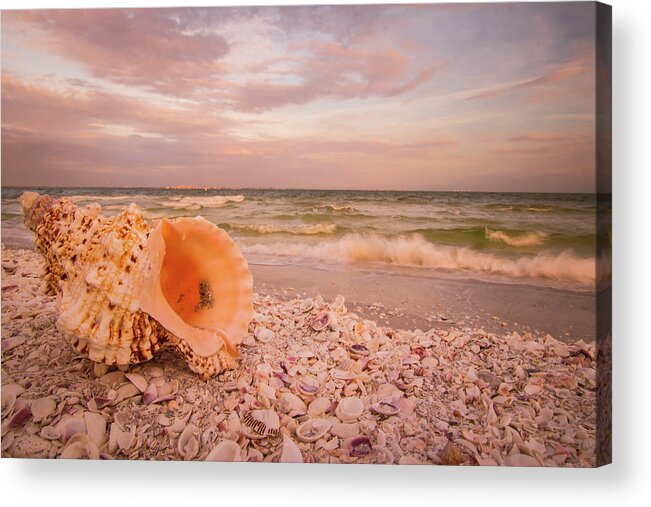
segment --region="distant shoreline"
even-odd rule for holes
[[[595,191],[562,191],[557,192],[528,190],[445,190],[437,189],[427,190],[419,189],[415,190],[407,189],[371,189],[365,188],[361,189],[347,188],[308,188],[260,187],[223,187],[207,185],[203,186],[46,186],[2,185],[1,189],[23,190],[44,189],[59,189],[82,190],[104,189],[127,190],[138,190],[142,189],[151,190],[193,190],[244,191],[248,190],[255,191],[320,191],[343,192],[384,192],[435,193],[480,194],[508,194],[573,195],[597,195]]]

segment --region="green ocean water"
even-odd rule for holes
[[[522,193],[339,191],[323,190],[196,189],[108,188],[32,189],[68,198],[80,205],[99,202],[105,215],[118,214],[132,202],[140,206],[148,219],[201,215],[231,233],[251,262],[286,263],[314,263],[326,268],[344,263],[371,268],[405,268],[483,278],[493,278],[521,283],[547,283],[567,288],[588,289],[595,283],[596,199],[593,194],[546,194]],[[2,242],[8,247],[31,248],[32,234],[24,228],[18,198],[24,189],[2,188]]]

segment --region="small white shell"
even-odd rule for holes
[[[330,421],[323,419],[310,419],[300,424],[296,429],[296,436],[300,441],[309,443],[314,442],[323,437],[330,429],[333,425]]]
[[[190,423],[183,431],[179,437],[177,448],[179,453],[183,458],[185,460],[190,460],[197,456],[199,452],[199,429],[194,425]]]
[[[325,311],[321,311],[312,321],[310,326],[313,330],[318,332],[324,330],[336,322],[336,317],[333,312]]]
[[[35,420],[40,420],[48,417],[56,408],[56,403],[53,399],[48,397],[44,397],[31,401],[30,407],[32,414]]]
[[[260,326],[255,329],[254,335],[256,339],[262,343],[266,343],[274,339],[275,333],[271,330],[264,327]]]
[[[399,407],[393,404],[386,401],[381,401],[376,403],[371,406],[371,411],[376,414],[384,416],[390,416],[398,414],[400,411]]]
[[[530,456],[522,454],[513,454],[505,458],[503,463],[505,466],[528,467],[540,467],[541,465],[538,460]]]
[[[336,416],[344,423],[350,423],[356,421],[362,414],[364,410],[364,405],[360,398],[354,397],[349,397],[340,400],[335,410]]]
[[[78,434],[69,440],[60,455],[61,458],[68,459],[77,459],[81,458],[94,459],[99,459],[99,450],[93,441],[86,434]]]
[[[92,442],[99,448],[104,443],[106,432],[106,421],[102,415],[87,411],[83,413],[86,429],[86,433]]]
[[[205,459],[205,461],[232,462],[238,462],[242,461],[242,451],[239,445],[234,440],[222,440],[215,448],[214,447]]]
[[[323,416],[329,409],[331,405],[331,402],[328,398],[320,397],[314,399],[309,405],[307,411],[308,415],[313,418],[318,418]]]
[[[125,375],[128,380],[137,387],[140,392],[143,393],[147,390],[148,383],[145,377],[139,374],[133,373],[126,373]]]
[[[303,463],[303,458],[299,448],[293,440],[289,436],[285,435],[283,437],[283,445],[282,452],[280,460],[281,463]]]

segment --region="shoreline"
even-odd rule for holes
[[[595,346],[580,341],[569,345],[550,337],[502,331],[498,334],[439,322],[425,330],[394,329],[356,315],[354,305],[318,295],[301,299],[279,298],[256,289],[254,318],[241,345],[238,367],[202,382],[180,358],[167,349],[148,362],[121,368],[98,365],[79,355],[56,329],[55,298],[43,294],[43,283],[39,277],[40,257],[33,251],[2,249],[2,281],[2,457],[168,460],[206,460],[275,462],[538,466],[595,467]],[[278,416],[278,434],[260,435],[247,422],[255,410],[269,410]],[[331,328],[318,332],[310,327],[318,313],[339,308]],[[306,438],[303,429],[316,418],[327,428],[319,439]],[[348,416],[342,409],[344,399],[356,399],[362,412]],[[144,393],[153,389],[161,401],[153,401]],[[235,451],[225,456],[224,446]]]
[[[388,269],[384,272],[344,265],[330,266],[326,269],[304,264],[289,264],[275,265],[250,262],[250,268],[254,276],[254,290],[285,299],[321,296],[332,301],[338,294],[346,294],[347,305],[362,316],[393,328],[426,330],[434,326],[446,329],[455,327],[482,328],[487,332],[500,333],[508,332],[531,333],[535,336],[550,335],[561,341],[568,342],[580,340],[594,343],[596,332],[596,297],[594,293],[537,285],[517,284],[431,274],[424,276],[405,270]]]

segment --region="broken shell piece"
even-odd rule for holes
[[[126,373],[125,375],[128,380],[137,387],[140,392],[143,393],[147,390],[148,383],[145,377],[139,374],[133,373]]]
[[[2,385],[1,391],[2,409],[8,412],[12,409],[15,403],[17,397],[26,390],[20,385],[15,383],[11,384]]]
[[[524,389],[525,393],[530,396],[538,395],[541,391],[542,393],[542,388],[539,386],[535,384],[527,384]]]
[[[272,330],[266,328],[259,325],[255,330],[254,335],[256,339],[262,343],[270,342],[274,338],[275,334]]]
[[[250,438],[263,438],[267,436],[274,436],[279,435],[280,421],[277,413],[272,410],[253,410],[244,415],[242,421],[246,427],[252,430],[254,434],[249,433],[246,435]]]
[[[419,465],[423,463],[419,460],[419,459],[414,456],[408,455],[404,455],[400,458],[399,463],[401,465]]]
[[[310,443],[316,441],[325,435],[333,425],[330,421],[323,419],[310,419],[300,424],[296,429],[296,436],[301,441]]]
[[[332,404],[328,398],[320,397],[314,399],[309,405],[307,409],[308,415],[313,418],[318,418],[324,415],[330,408]]]
[[[48,397],[44,397],[39,399],[33,400],[30,405],[31,410],[33,416],[35,420],[39,420],[47,418],[56,408],[56,403],[53,399]]]
[[[100,458],[98,447],[86,434],[79,434],[69,440],[60,455],[61,458],[66,459],[81,459],[83,458],[96,460]]]
[[[179,437],[177,448],[180,456],[185,460],[190,460],[197,456],[199,452],[199,429],[194,425],[190,423],[183,431]]]
[[[303,463],[303,458],[300,450],[296,444],[286,433],[283,437],[283,446],[281,455],[280,460],[281,463]]]
[[[349,350],[351,354],[351,355],[359,357],[369,356],[369,351],[367,347],[361,344],[353,344],[349,346]]]
[[[352,438],[347,442],[346,447],[349,451],[349,455],[356,457],[361,457],[367,455],[373,450],[369,437],[364,435],[360,435]]]
[[[109,442],[108,449],[110,454],[115,453],[118,449],[124,452],[129,450],[133,445],[135,441],[135,425],[130,431],[126,431],[121,428],[118,423],[114,422],[111,426],[109,434]]]
[[[522,454],[515,454],[508,456],[504,459],[503,463],[505,466],[526,467],[540,467],[541,465],[538,460],[530,456]]]
[[[211,451],[205,459],[205,461],[230,462],[238,462],[242,461],[242,451],[239,445],[234,440],[223,440],[213,449]]]
[[[306,404],[301,398],[290,392],[284,392],[279,395],[279,400],[276,405],[277,410],[281,412],[286,414],[292,412],[306,413]]]
[[[95,413],[86,411],[83,415],[87,434],[90,439],[98,448],[103,444],[106,433],[106,421],[102,415]]]
[[[354,436],[359,434],[359,423],[355,422],[356,423],[337,423],[333,424],[330,430],[331,434],[340,438],[350,438]]]
[[[349,397],[340,400],[335,410],[336,416],[344,423],[350,423],[355,421],[360,417],[364,410],[364,405],[360,398],[354,397]]]
[[[330,312],[326,311],[323,311],[317,315],[313,320],[310,326],[313,330],[318,332],[323,330],[327,328],[330,324],[332,320],[332,316]]]
[[[344,296],[340,295],[337,295],[331,306],[333,311],[338,315],[344,315],[347,313],[347,309],[345,305],[345,300]]]
[[[397,415],[400,411],[399,407],[393,404],[386,401],[381,401],[370,406],[372,412],[376,414],[388,417],[389,416]]]

